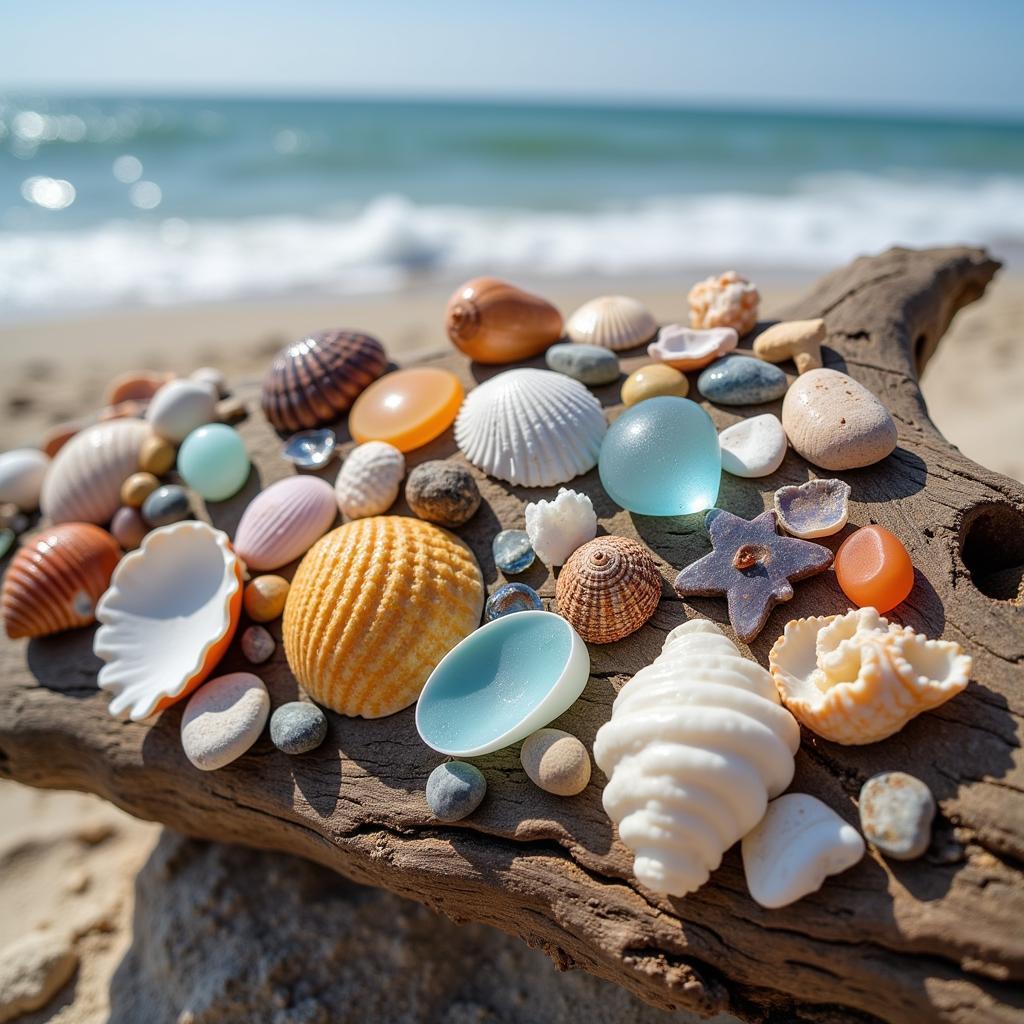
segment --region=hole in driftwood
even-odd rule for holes
[[[997,503],[985,503],[969,510],[964,518],[960,533],[961,556],[970,573],[975,586],[985,595],[996,600],[1020,602],[1024,591],[1024,514],[1009,504]]]

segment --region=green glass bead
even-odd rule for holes
[[[222,501],[234,496],[244,485],[250,472],[250,461],[243,442],[237,431],[224,424],[208,424],[192,431],[185,439],[178,452],[177,468],[185,483],[208,501]]]

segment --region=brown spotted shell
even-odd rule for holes
[[[558,612],[569,621],[583,639],[592,643],[609,643],[622,639],[639,629],[655,613],[661,594],[661,576],[653,559],[642,545],[630,539],[616,536],[600,536],[578,548],[566,562],[557,580],[556,597]]]
[[[284,348],[275,359],[264,378],[262,396],[262,408],[268,420],[280,432],[293,432],[330,423],[349,410],[361,392],[387,369],[387,356],[380,342],[369,335],[345,330],[333,330],[310,335]]]
[[[22,546],[10,564],[4,580],[0,602],[7,635],[12,638],[37,637],[87,625],[93,622],[96,603],[108,587],[113,572],[121,556],[120,548],[111,535],[94,524],[73,522],[57,525],[39,533]]]

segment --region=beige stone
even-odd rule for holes
[[[754,354],[768,362],[777,363],[792,358],[799,374],[822,367],[821,344],[826,337],[825,321],[820,318],[780,322],[768,328],[755,339],[753,345]]]
[[[521,763],[527,775],[540,788],[555,795],[564,796],[573,796],[583,791],[589,782],[591,774],[591,762],[586,748],[578,738],[561,730],[544,728],[531,735],[523,744],[521,751]]]

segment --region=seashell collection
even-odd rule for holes
[[[593,744],[593,760],[607,777],[602,799],[643,885],[655,892],[682,896],[703,886],[737,840],[751,897],[765,908],[788,906],[862,858],[865,842],[847,819],[808,794],[789,793],[802,727],[839,745],[879,743],[967,687],[973,665],[957,643],[926,637],[881,616],[910,598],[918,572],[902,541],[878,525],[850,526],[852,486],[838,476],[757,487],[795,462],[788,450],[829,474],[881,464],[897,445],[897,427],[883,402],[851,377],[823,365],[824,319],[772,324],[731,355],[758,324],[758,287],[732,270],[696,283],[688,294],[689,324],[659,325],[645,305],[623,294],[595,297],[566,318],[548,300],[493,277],[474,278],[455,290],[445,312],[446,334],[467,360],[459,372],[428,365],[395,369],[378,339],[357,330],[326,330],[283,348],[265,374],[260,405],[284,447],[267,485],[251,469],[242,422],[249,410],[216,367],[201,367],[185,378],[139,369],[113,380],[102,413],[54,428],[38,445],[0,454],[0,557],[8,560],[0,604],[8,637],[39,637],[100,622],[92,641],[111,714],[141,723],[186,697],[181,746],[196,770],[215,770],[244,756],[269,727],[273,756],[297,756],[330,741],[331,712],[365,720],[395,714],[412,705],[424,747],[458,759],[424,772],[426,805],[440,822],[464,819],[499,798],[471,759],[523,741],[518,763],[541,800],[575,798],[593,786],[588,745],[564,728],[590,678],[590,645],[613,644],[649,626],[665,590],[663,570],[643,540],[601,533],[609,502],[632,513],[638,537],[658,536],[657,518],[705,513],[706,540],[691,523],[679,532],[705,545],[674,577],[678,597],[721,597],[735,639],[747,644],[771,624],[773,607],[792,598],[796,581],[824,572],[851,611],[791,620],[771,648],[766,671],[715,624],[698,616],[670,629],[659,655],[623,686]],[[895,770],[872,778],[861,793],[859,825],[876,851],[900,860],[919,856],[928,845],[936,802],[922,781]],[[278,705],[260,675],[237,671],[206,682],[233,643],[253,671],[291,672],[308,699]],[[771,507],[749,519],[715,507],[725,469],[725,502],[741,485]],[[240,515],[231,536],[199,519],[232,502]],[[521,501],[521,519],[503,530],[494,512],[494,499]],[[621,378],[618,354],[645,347],[650,362]],[[706,410],[710,401],[739,417],[719,433]],[[623,407],[607,416],[602,406],[620,382]]]

